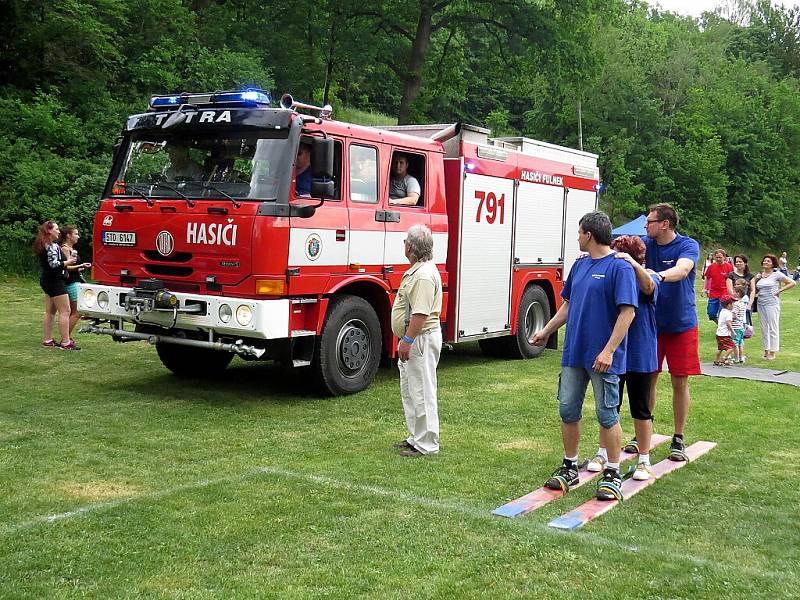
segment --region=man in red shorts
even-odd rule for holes
[[[699,245],[694,239],[678,234],[676,230],[679,220],[676,210],[670,204],[650,205],[645,226],[647,235],[646,267],[656,273],[661,281],[659,297],[656,307],[656,316],[658,336],[658,372],[651,380],[651,414],[655,406],[657,381],[665,356],[671,379],[673,397],[674,431],[669,457],[673,461],[686,461],[684,432],[688,412],[689,398],[688,376],[700,374],[698,339],[698,326],[694,288],[696,263],[699,259]],[[625,449],[639,452],[634,439]]]

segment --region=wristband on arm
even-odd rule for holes
[[[408,335],[404,335],[401,339],[409,344],[412,344],[412,346],[414,342],[414,338],[409,337]]]

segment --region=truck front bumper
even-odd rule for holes
[[[133,288],[96,284],[79,284],[78,311],[85,317],[102,320],[119,321],[143,325],[156,325],[164,328],[195,331],[212,332],[217,336],[230,336],[269,340],[290,337],[289,324],[291,306],[290,299],[258,300],[213,296],[189,293],[171,292],[178,300],[178,306],[182,311],[190,307],[194,312],[184,312],[169,310],[153,310],[141,311],[131,309],[130,305],[126,306],[126,298],[134,294]]]

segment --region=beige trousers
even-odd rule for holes
[[[437,367],[441,353],[442,341],[441,329],[418,334],[412,346],[409,361],[398,361],[400,377],[400,389],[404,412],[409,435],[406,441],[423,454],[432,454],[439,451],[439,430],[437,384]]]

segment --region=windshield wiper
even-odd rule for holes
[[[142,191],[138,189],[135,185],[131,184],[125,184],[126,190],[131,190],[137,195],[145,199],[148,206],[152,207],[155,204],[151,197],[146,194]]]
[[[161,187],[165,187],[171,191],[175,192],[177,194],[186,201],[188,206],[192,209],[195,205],[195,201],[191,199],[180,191],[175,187],[171,185],[164,182],[159,182],[154,185]]]
[[[240,208],[241,204],[235,198],[208,182],[207,182],[202,185],[206,189],[210,189],[222,195],[226,198],[232,201],[235,208]]]

